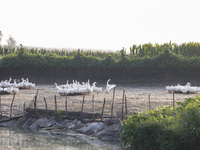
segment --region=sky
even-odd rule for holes
[[[0,30],[3,34],[1,45],[5,45],[9,35],[15,38],[18,45],[52,48],[62,48],[110,50],[119,50],[123,48],[128,49],[134,44],[138,45],[151,42],[153,44],[157,43],[161,44],[169,42],[180,44],[186,42],[200,42],[200,21],[199,17],[200,13],[200,0],[0,0]]]

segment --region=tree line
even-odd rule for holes
[[[100,58],[104,58],[110,55],[115,59],[120,59],[121,55],[125,54],[127,57],[132,58],[154,57],[155,57],[167,50],[174,54],[178,56],[190,58],[188,57],[200,57],[200,43],[196,42],[183,43],[178,45],[179,44],[169,42],[169,43],[160,44],[156,44],[148,43],[140,45],[134,45],[130,47],[130,53],[127,54],[125,50],[117,51],[103,51],[85,50],[63,50],[55,49],[35,48],[25,47],[26,51],[31,54],[43,54],[41,55],[50,54],[55,54],[59,56],[66,56],[71,57],[75,56],[78,52],[79,51],[85,55],[88,56],[92,56]],[[7,40],[8,44],[3,46],[0,45],[0,55],[4,56],[10,54],[14,54],[19,50],[21,46],[17,46],[15,45],[16,41],[11,37]]]
[[[114,68],[118,69],[122,68],[126,69],[143,68],[200,68],[200,58],[196,56],[194,57],[185,57],[181,55],[178,55],[169,49],[165,49],[164,51],[157,55],[152,57],[148,56],[142,57],[136,57],[131,54],[127,54],[123,49],[119,52],[104,52],[82,51],[80,50],[76,51],[72,51],[67,54],[67,51],[64,56],[64,54],[58,54],[54,52],[44,52],[46,53],[38,52],[36,53],[26,49],[22,46],[15,51],[0,58],[0,68],[4,68],[27,67],[43,67],[72,68]]]
[[[156,44],[148,43],[141,45],[133,45],[130,49],[131,54],[135,57],[152,57],[156,56],[160,54],[166,50],[169,50],[170,52],[179,56],[188,57],[199,57],[200,55],[200,43],[196,42],[183,43],[178,45],[179,44],[169,42],[169,43],[160,44]]]

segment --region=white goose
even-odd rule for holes
[[[9,80],[5,85],[5,87],[10,87],[11,85],[11,83],[10,83],[12,79],[10,76]]]
[[[105,92],[106,91],[105,93],[109,94],[107,93],[113,88],[117,86],[114,84],[109,84],[109,81],[112,79],[108,79],[106,87],[106,88]]]
[[[90,80],[88,80],[88,82],[86,84],[86,88],[88,93],[92,93],[93,91],[93,90],[90,85]]]
[[[63,89],[61,87],[56,84],[58,83],[55,83],[55,86],[57,90]]]
[[[4,88],[4,91],[8,93],[9,94],[13,93],[12,92],[12,89],[7,87],[8,88]]]
[[[0,92],[5,91],[3,90],[5,89],[0,87]]]
[[[24,78],[21,79],[22,81],[16,85],[18,86],[16,87],[20,88],[24,88],[25,84],[24,86],[25,81]]]
[[[29,79],[27,77],[25,84],[26,87],[30,89],[31,88],[35,87],[35,83],[33,83],[29,82]]]
[[[59,87],[64,88],[68,88],[72,85],[68,84],[68,80],[67,79],[67,83],[59,86]]]
[[[2,79],[1,83],[1,87],[6,87],[6,86],[8,82],[8,80],[3,81]]]
[[[96,84],[98,83],[94,82],[91,88],[92,88],[94,92],[98,92],[96,93],[102,92],[102,87],[96,87]]]

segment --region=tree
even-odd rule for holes
[[[7,47],[10,49],[14,49],[16,46],[16,42],[14,38],[10,36],[6,42],[7,42]]]
[[[3,35],[1,31],[0,30],[0,44],[1,46],[1,42]]]
[[[134,46],[130,47],[130,51],[134,57],[135,56],[137,55],[137,45],[132,45]]]

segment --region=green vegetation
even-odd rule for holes
[[[196,96],[195,98],[189,98],[182,102],[178,102],[178,108],[168,107],[160,108],[156,110],[147,111],[142,113],[139,113],[133,116],[130,116],[122,126],[121,141],[127,149],[136,150],[168,150],[166,149],[173,150],[186,150],[190,149],[195,150],[200,149],[200,135],[199,137],[200,131],[200,97]]]
[[[138,45],[133,45],[130,49],[131,52],[133,56],[138,57],[143,57],[147,56],[152,57],[157,56],[166,50],[168,50],[172,53],[179,56],[188,57],[199,57],[200,55],[200,43],[195,42],[183,43],[179,45],[178,45],[175,43],[174,43],[168,42],[170,43],[165,43],[161,45],[157,44],[153,45],[150,43],[145,44],[137,46]]]
[[[56,119],[62,119],[63,117],[61,110],[57,108],[55,112],[55,115]]]
[[[16,49],[11,49],[4,47],[0,47],[0,68],[31,67],[36,68],[40,67],[72,68],[101,68],[99,69],[114,68],[118,69],[122,68],[124,69],[147,68],[191,68],[193,69],[200,68],[200,43],[184,43],[180,45],[168,43],[161,45],[156,44],[153,46],[150,42],[149,44],[139,45],[140,46],[133,45],[130,49],[131,53],[128,54],[123,50],[116,52],[86,51],[81,50],[79,51],[56,50],[34,49],[26,49],[21,46]]]

